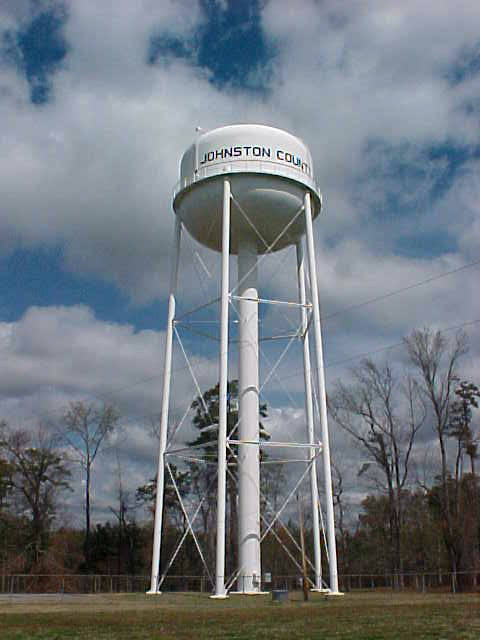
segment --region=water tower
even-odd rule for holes
[[[183,228],[203,245],[221,254],[218,452],[215,597],[224,599],[228,592],[225,575],[226,460],[227,434],[227,383],[229,351],[229,306],[232,296],[229,286],[229,255],[237,255],[238,280],[235,289],[238,306],[238,431],[236,435],[238,492],[238,567],[236,583],[239,592],[253,594],[260,592],[261,563],[260,558],[260,476],[258,307],[257,265],[261,256],[294,245],[297,255],[298,303],[302,331],[307,437],[311,459],[309,468],[314,542],[314,589],[322,590],[316,455],[322,454],[326,505],[326,531],[331,593],[338,593],[338,581],[322,342],[312,221],[321,212],[321,195],[314,179],[311,155],[304,142],[287,132],[264,125],[238,124],[202,132],[183,155],[180,168],[180,181],[174,197],[173,206],[176,216],[175,235],[175,256],[171,276],[164,372],[151,584],[150,593],[158,593],[165,468],[164,461],[167,439],[173,335],[180,241]],[[312,385],[314,379],[317,386],[321,442],[315,437]],[[315,375],[311,372],[309,335],[313,331]],[[310,299],[307,299],[306,271],[310,280]],[[305,264],[303,242],[306,237],[307,269]]]

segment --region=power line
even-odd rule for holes
[[[390,298],[405,292],[419,287],[470,268],[480,264],[480,258],[470,263],[463,265],[462,266],[435,276],[430,277],[426,279],[376,297],[369,299],[365,301],[337,311],[326,316],[324,319],[328,320],[339,315],[364,307],[370,304]]]
[[[479,259],[443,273],[381,295],[343,309],[337,311],[324,317],[325,321],[340,315],[395,296],[413,289],[426,285],[443,278],[468,269],[480,264],[480,259]],[[90,392],[89,394],[100,400],[106,401],[105,399],[145,383],[155,380],[160,380],[164,377],[162,372],[153,376],[146,377],[121,387],[99,394]],[[343,365],[358,359],[364,358],[403,345],[403,339],[402,341],[391,344],[372,351],[350,357],[330,363],[326,363],[325,368],[330,368]],[[447,332],[456,329],[463,328],[470,325],[477,324],[480,320],[471,321],[442,330],[441,333]],[[60,409],[56,409],[43,416],[45,419],[59,413]],[[298,375],[298,371],[287,376],[281,379],[288,379]],[[186,370],[186,366],[171,371],[175,373]],[[210,366],[210,362],[199,365],[200,367]],[[41,418],[41,415],[33,416],[29,419]]]
[[[399,294],[427,284],[470,268],[480,265],[480,259],[478,259],[454,269],[412,284],[394,291],[381,295],[343,309],[325,316],[324,320],[328,320],[337,316],[382,300],[387,299]],[[91,394],[99,399],[103,399],[134,387],[144,383],[163,378],[163,372],[154,376],[150,376],[125,386],[100,394]],[[331,363],[326,363],[326,368],[337,366],[359,358],[366,357],[395,347],[401,345],[403,341],[398,342],[376,350]],[[172,371],[172,373],[179,372],[187,369],[186,365]],[[470,324],[474,324],[479,321],[477,320],[457,326],[461,328]],[[208,362],[199,366],[207,366]],[[452,329],[444,329],[445,332]]]
[[[344,359],[326,363],[325,366],[326,369],[344,365],[359,359],[365,358],[386,351],[403,346],[404,342],[404,338],[401,340],[370,351],[354,355]],[[480,323],[480,318],[474,320],[465,322],[461,324],[451,326],[438,331],[441,334],[457,330]],[[297,369],[296,371],[281,379],[284,380],[298,376],[304,369]]]
[[[404,337],[402,340],[359,354],[354,355],[344,359],[332,362],[327,362],[324,367],[327,369],[348,364],[357,360],[381,353],[404,345]],[[163,373],[139,380],[129,385],[115,389],[104,394],[99,394],[89,393],[99,400],[103,400],[107,397],[150,381],[163,378]],[[442,334],[457,330],[480,323],[480,318],[438,330]],[[138,420],[152,417],[152,414],[146,414],[140,415],[131,415],[125,419],[125,423],[131,423]],[[32,420],[43,417],[47,419],[60,411],[61,409],[51,410],[50,414],[37,415],[33,415],[28,419]],[[304,369],[298,369],[288,375],[280,378],[281,381],[291,379],[300,375]],[[210,366],[211,362],[206,362],[192,367],[197,370],[200,368]],[[172,370],[172,374],[187,370],[187,365],[176,369]]]

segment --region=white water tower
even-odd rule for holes
[[[237,466],[238,491],[238,569],[235,580],[239,592],[253,594],[260,592],[261,561],[260,554],[260,479],[258,297],[257,270],[258,256],[295,245],[297,254],[298,304],[302,329],[306,419],[308,450],[311,457],[309,469],[313,520],[315,589],[322,590],[317,478],[315,459],[321,449],[322,454],[326,503],[326,529],[331,593],[338,593],[338,581],[322,343],[312,222],[321,210],[321,195],[314,179],[311,155],[304,142],[287,132],[268,126],[238,123],[202,133],[183,155],[180,168],[180,181],[174,197],[173,207],[176,215],[175,238],[175,254],[170,289],[163,388],[153,554],[150,593],[158,593],[165,468],[173,335],[180,241],[183,228],[203,245],[222,254],[220,315],[217,520],[216,543],[215,597],[224,598],[228,592],[225,574],[226,453],[227,447],[227,388],[229,345],[229,305],[233,295],[229,288],[229,255],[236,255],[238,262],[238,281],[235,288],[235,298],[238,304],[238,378],[239,422],[234,444],[238,447]],[[309,334],[314,331],[315,367],[321,434],[321,445],[315,436]],[[303,241],[306,237],[308,269],[305,268]],[[306,270],[310,278],[310,301],[307,297]]]

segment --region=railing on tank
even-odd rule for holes
[[[219,175],[218,166],[225,165],[224,173],[257,173],[278,176],[297,180],[307,186],[321,198],[320,192],[313,178],[303,172],[293,165],[282,165],[277,162],[261,160],[234,160],[227,162],[223,160],[198,169],[194,174],[178,180],[173,189],[173,198],[175,198],[181,191],[202,180]]]

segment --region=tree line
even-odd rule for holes
[[[360,506],[348,503],[352,480],[342,469],[340,453],[334,463],[334,489],[340,574],[383,573],[393,574],[395,587],[401,587],[405,572],[452,573],[456,588],[463,586],[455,577],[463,571],[473,571],[475,588],[479,561],[480,525],[476,466],[479,387],[461,377],[461,360],[467,352],[466,337],[461,333],[451,336],[428,329],[413,332],[404,342],[404,367],[401,371],[390,363],[379,365],[368,359],[353,368],[348,379],[338,381],[329,395],[330,428],[341,428],[356,445],[358,457],[355,482],[368,487]],[[57,429],[40,427],[35,431],[11,428],[4,420],[0,425],[0,567],[3,573],[56,573],[149,574],[156,478],[147,478],[132,496],[124,489],[120,472],[116,500],[110,507],[110,517],[91,525],[91,480],[99,459],[112,447],[112,437],[119,425],[120,416],[113,406],[98,407],[87,402],[70,402]],[[179,466],[170,463],[166,480],[162,572],[176,552],[169,571],[178,575],[200,575],[208,579],[214,566],[216,502],[216,428],[219,406],[218,385],[194,400],[192,424],[196,435],[190,443],[196,455],[187,456]],[[274,575],[299,574],[298,524],[293,516],[286,527],[278,519],[262,544],[262,568]],[[287,469],[281,465],[262,464],[261,476],[262,513],[274,514],[285,497]],[[227,488],[227,572],[236,568],[236,475],[235,452],[229,450]],[[72,526],[68,504],[74,463],[81,466],[84,483],[84,527]],[[227,432],[234,432],[238,418],[237,381],[229,382]],[[187,509],[197,504],[194,541],[189,531]],[[306,548],[312,552],[312,532],[308,517],[305,524]],[[268,406],[261,404],[259,417],[266,418]],[[260,424],[261,438],[270,437]],[[188,541],[177,550],[182,537]]]
[[[409,364],[403,374],[397,373],[389,362],[380,367],[368,359],[352,370],[353,381],[347,384],[338,382],[330,400],[331,414],[336,424],[350,435],[366,458],[359,467],[358,476],[371,474],[370,480],[376,491],[364,499],[356,529],[352,532],[343,527],[342,486],[337,487],[337,502],[340,513],[340,541],[344,573],[365,571],[369,567],[388,571],[396,576],[395,584],[400,585],[400,576],[407,571],[451,572],[455,586],[458,571],[472,571],[475,587],[479,550],[479,517],[477,504],[478,482],[475,467],[478,450],[476,427],[479,417],[473,414],[478,407],[480,391],[475,383],[460,379],[460,364],[468,349],[465,333],[458,333],[452,337],[427,328],[415,331],[403,341]],[[373,558],[369,548],[376,551]],[[468,457],[470,470],[465,464]]]

